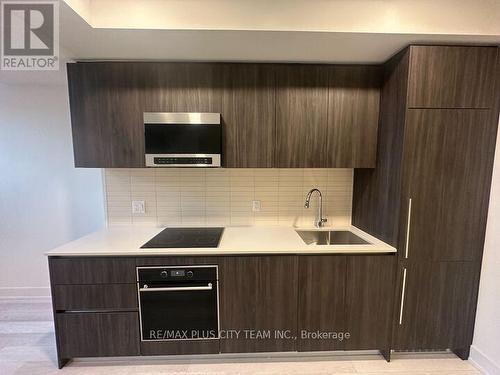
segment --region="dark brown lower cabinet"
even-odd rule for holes
[[[396,259],[396,255],[320,256],[299,256],[299,305],[298,328],[299,334],[298,351],[345,350],[390,350],[391,328]]]
[[[66,310],[72,310],[74,311],[104,309],[110,310],[115,309],[138,309],[137,290],[136,284],[99,284],[95,285],[53,285],[53,292],[54,306],[57,311]]]
[[[220,347],[221,353],[275,352],[292,351],[296,350],[297,307],[297,256],[241,256],[222,258],[219,264],[220,309],[220,324],[225,336],[221,341]],[[238,331],[240,336],[235,336]]]
[[[134,283],[136,282],[135,269],[135,258],[125,257],[69,257],[63,258],[56,257],[49,259],[50,280],[52,285],[61,284],[75,285],[88,284]]]
[[[393,336],[393,349],[400,350],[424,350],[447,349],[467,351],[472,341],[473,328],[479,278],[480,262],[418,262],[406,264],[402,262],[399,266],[399,295],[396,303]]]
[[[350,332],[350,338],[345,343],[345,350],[390,350],[393,301],[396,273],[395,268],[397,260],[396,255],[359,255],[347,257],[346,307],[346,332]]]
[[[137,312],[117,312],[107,313],[103,312],[89,313],[59,313],[55,314],[57,331],[57,337],[59,344],[59,358],[87,357],[124,356],[134,356],[139,355],[139,318]]]
[[[64,284],[52,284],[59,366],[63,366],[70,358],[89,357],[182,354],[237,353],[304,351],[359,350],[380,350],[388,358],[391,349],[402,350],[451,349],[462,357],[467,357],[472,338],[480,262],[398,262],[396,254],[366,255],[281,255],[257,256],[138,258],[132,261],[138,265],[166,265],[213,264],[219,267],[219,313],[221,336],[219,340],[196,340],[161,342],[141,342],[136,283],[98,283],[107,280],[131,280],[132,275],[103,274],[107,264],[113,272],[121,264],[128,273],[136,269],[121,260],[94,260],[74,258],[70,261],[50,260],[52,274]],[[81,275],[70,276],[69,270],[86,268],[92,264],[96,265],[93,275],[85,276],[85,281],[92,281],[98,284],[68,284],[69,280],[83,280]]]
[[[298,351],[321,351],[340,350],[344,349],[345,341],[339,338],[324,337],[318,336],[321,332],[344,334],[346,325],[345,308],[346,262],[346,256],[299,256],[299,288],[298,311]]]

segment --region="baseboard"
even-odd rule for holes
[[[34,298],[50,298],[50,287],[0,287],[0,299],[8,299],[13,298],[11,299]]]
[[[500,365],[495,362],[476,347],[472,344],[470,352],[469,362],[480,371],[484,374],[489,375],[500,375]]]

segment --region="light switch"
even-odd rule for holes
[[[255,212],[260,212],[261,210],[261,201],[259,200],[253,200],[252,203],[252,211]]]
[[[135,214],[144,214],[145,212],[145,201],[132,201],[132,213]]]

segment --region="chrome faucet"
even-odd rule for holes
[[[308,192],[304,206],[307,210],[310,206],[310,200],[313,193],[316,192],[318,193],[319,197],[318,217],[318,221],[315,223],[316,227],[323,227],[325,222],[327,222],[327,219],[322,217],[322,194],[320,190],[316,188],[313,188]]]

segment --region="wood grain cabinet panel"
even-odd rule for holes
[[[354,176],[352,211],[352,221],[354,225],[377,237],[392,246],[397,247],[400,208],[402,158],[404,146],[404,126],[406,111],[406,98],[409,57],[408,49],[405,49],[395,56],[384,65],[384,77],[380,95],[380,119],[379,123],[376,167],[372,169],[354,169]]]
[[[231,64],[224,67],[223,117],[224,126],[224,159],[226,167],[235,168],[251,168],[274,167],[275,135],[275,78],[273,65],[261,64]]]
[[[298,314],[298,332],[299,336],[298,345],[298,351],[324,351],[344,349],[345,341],[337,339],[323,339],[313,336],[317,331],[343,333],[346,327],[345,304],[346,270],[346,256],[299,256],[299,291]]]
[[[492,155],[495,146],[496,132],[496,125],[490,121],[490,110],[422,110],[412,109],[407,112],[405,159],[404,163],[405,167],[406,195],[403,219],[401,223],[403,235],[401,241],[402,256],[406,256],[406,231],[408,198],[412,199],[410,226],[407,254],[410,260],[480,260],[483,246],[486,225],[491,171],[491,160],[489,156],[485,160],[485,155]]]
[[[324,66],[305,65],[295,66],[281,66],[277,68],[276,117],[276,166],[282,168],[297,168],[312,167],[323,168],[327,166],[328,157],[327,152],[328,122],[327,116],[328,106],[328,67]]]
[[[101,125],[96,118],[96,109],[98,104],[97,81],[95,66],[87,64],[67,64],[68,83],[73,145],[74,161],[76,167],[106,166],[109,162],[110,157],[109,152],[109,148],[105,146],[103,141]]]
[[[399,268],[398,302],[395,314],[394,324],[393,349],[407,350],[438,349],[456,349],[468,347],[472,341],[472,336],[479,275],[480,262],[417,262],[408,264],[402,264]],[[406,281],[403,306],[401,301],[403,282]],[[402,277],[406,268],[406,278]]]
[[[491,108],[494,104],[494,83],[495,61],[498,49],[497,47],[451,46],[410,46],[411,55],[410,62],[410,82],[408,90],[408,107],[413,108]]]
[[[378,92],[378,67],[335,67],[322,65],[238,64],[132,62],[83,62],[68,64],[68,76],[75,162],[76,167],[118,168],[123,167],[144,167],[144,139],[143,112],[213,112],[222,113],[225,137],[224,142],[225,167],[374,167],[375,147],[377,140]]]
[[[59,358],[90,357],[121,356],[132,356],[139,355],[139,322],[138,313],[132,312],[115,312],[111,313],[60,313],[56,314],[56,324],[58,328],[57,332],[60,350]]]
[[[146,69],[145,76],[145,107],[146,111],[157,112],[211,112],[222,113],[222,69],[220,64],[196,63],[140,63],[142,69]]]
[[[81,311],[86,310],[109,309],[138,309],[137,292],[137,288],[135,284],[101,284],[99,285],[54,285],[53,290],[53,294],[54,306],[56,310],[77,310]]]
[[[222,353],[269,352],[296,351],[296,341],[291,337],[296,335],[297,319],[297,256],[275,256],[243,257],[227,257],[223,259],[219,270],[220,276],[220,321],[222,330],[235,330],[240,332],[239,337],[229,336],[221,340],[220,349]],[[274,336],[276,331],[288,331],[291,338],[283,338]],[[258,337],[251,337],[251,331],[255,334],[270,331],[270,338]]]
[[[49,258],[49,262],[50,276],[52,285],[61,284],[99,284],[122,283],[136,283],[135,266],[135,258],[130,258],[116,257],[114,258]]]
[[[391,336],[393,300],[395,285],[395,270],[397,259],[395,255],[361,255],[347,257],[346,296],[346,319],[345,330],[351,334],[345,345],[345,350],[390,350]]]
[[[328,114],[328,167],[339,168],[374,168],[376,163],[377,137],[379,114],[380,89],[382,70],[380,66],[333,66],[329,71]]]
[[[186,340],[182,341],[149,342],[144,341],[140,343],[140,347],[141,355],[176,355],[199,354],[218,354],[220,351],[219,346],[220,340]]]
[[[143,128],[144,96],[141,90],[142,78],[140,65],[136,63],[95,63],[68,64],[68,77],[75,164],[76,167],[144,167],[144,132]]]
[[[75,166],[82,167],[114,168],[121,167],[144,167],[144,136],[143,113],[148,111],[171,112],[222,112],[222,78],[220,64],[124,62],[90,62],[68,64],[68,79],[74,150]]]

